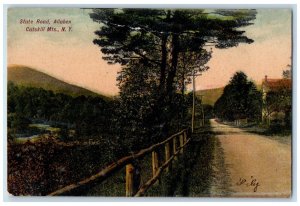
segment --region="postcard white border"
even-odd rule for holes
[[[146,1],[127,1],[128,5],[117,0],[117,4],[96,4],[95,1],[89,4],[85,4],[86,1],[78,2],[81,4],[69,4],[65,2],[54,0],[44,4],[40,4],[40,1],[27,1],[26,4],[22,4],[23,1],[16,1],[4,1],[2,9],[3,16],[2,35],[1,42],[2,46],[3,68],[1,78],[2,91],[1,100],[1,114],[3,117],[3,121],[1,125],[1,134],[3,134],[1,141],[3,152],[3,166],[0,174],[3,175],[1,193],[2,197],[5,202],[74,202],[71,204],[75,204],[79,202],[103,202],[114,202],[117,204],[121,202],[127,204],[143,202],[142,204],[149,204],[153,205],[153,202],[172,202],[172,206],[178,203],[195,203],[212,202],[229,204],[243,202],[242,204],[246,204],[248,202],[261,202],[265,203],[276,202],[278,203],[283,202],[297,203],[297,196],[298,192],[297,187],[297,169],[298,165],[297,150],[298,146],[297,139],[297,127],[299,126],[297,120],[298,115],[297,104],[297,95],[298,87],[297,80],[298,78],[297,69],[293,69],[293,141],[292,145],[293,155],[293,180],[292,199],[264,198],[183,198],[123,198],[101,197],[18,197],[10,196],[6,191],[6,179],[7,175],[6,171],[7,167],[6,154],[6,108],[6,102],[7,98],[6,93],[6,85],[7,75],[6,70],[7,66],[6,57],[6,42],[7,33],[6,32],[7,8],[12,7],[93,7],[117,7],[119,8],[132,7],[141,8],[139,7],[156,8],[204,8],[289,8],[293,10],[293,64],[294,68],[297,68],[297,30],[297,25],[300,21],[297,21],[297,6],[296,1],[289,1],[291,0],[280,2],[286,4],[261,4],[266,1],[259,1],[255,0],[250,2],[256,4],[238,4],[238,1],[233,2],[233,4],[224,4],[223,1],[206,1],[207,4],[196,4],[196,2],[191,4],[186,4],[192,2],[189,0],[183,2],[185,3],[177,4],[160,4],[162,1],[150,1],[157,4],[149,4],[149,2],[143,3]],[[163,1],[169,3],[175,2],[174,1]],[[71,1],[74,3],[79,1]],[[36,3],[34,4],[27,4],[29,3]],[[270,3],[275,3],[271,1]]]

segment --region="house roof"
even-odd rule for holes
[[[263,87],[264,87],[269,90],[276,91],[278,91],[280,89],[287,89],[291,90],[292,88],[292,83],[291,79],[272,79],[267,78],[263,79],[263,84],[262,82]]]

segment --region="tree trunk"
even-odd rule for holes
[[[166,75],[167,58],[167,39],[168,37],[165,33],[162,38],[161,48],[162,52],[161,54],[162,54],[161,64],[160,69],[160,76],[159,89],[162,94],[162,90],[163,91],[165,85]]]
[[[184,82],[185,78],[184,72],[183,71],[181,82],[182,80],[182,86],[181,90],[182,98],[182,102],[183,106],[185,103],[185,93],[184,95],[185,90],[185,86]],[[184,118],[185,114],[184,106],[183,107],[182,105],[181,112],[181,126],[183,126],[185,122]],[[184,70],[185,72],[185,67]]]
[[[161,56],[160,74],[160,78],[159,87],[160,95],[164,96],[163,93],[165,92],[163,92],[165,88],[166,75],[167,59],[167,53],[168,55],[167,46],[168,36],[170,36],[166,33],[162,35],[161,46],[161,52],[162,58]],[[172,11],[168,10],[166,20],[168,21],[170,20],[170,16],[171,12]]]
[[[167,89],[167,93],[170,95],[172,95],[173,89],[173,85],[174,79],[176,75],[178,59],[179,49],[179,38],[178,34],[173,34],[172,37],[172,41],[171,62],[171,67],[169,73],[168,73],[166,89]]]

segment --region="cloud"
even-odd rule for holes
[[[254,24],[245,28],[246,34],[248,36],[258,42],[261,42],[269,39],[274,37],[275,38],[285,36],[291,36],[291,19],[292,11],[289,9],[258,9],[257,17],[255,21],[254,19]]]

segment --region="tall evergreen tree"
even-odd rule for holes
[[[169,128],[168,126],[175,114],[182,111],[177,107],[178,100],[176,92],[179,88],[184,89],[184,80],[189,80],[189,75],[201,71],[209,69],[204,64],[211,58],[211,52],[205,49],[206,46],[214,46],[218,48],[226,48],[236,46],[240,43],[252,43],[253,41],[245,36],[240,27],[250,25],[256,14],[256,10],[229,10],[177,9],[94,9],[90,16],[92,19],[100,24],[100,28],[94,33],[98,36],[93,42],[100,47],[103,54],[103,59],[112,64],[118,63],[122,65],[122,70],[118,79],[121,91],[121,103],[126,114],[119,116],[126,116],[123,124],[131,125],[133,129],[135,124],[143,134],[146,127],[151,128],[161,128],[161,136],[165,136],[168,132]],[[155,141],[160,138],[151,138]],[[137,137],[142,135],[136,134]],[[136,122],[131,124],[128,122]]]
[[[252,43],[252,40],[243,35],[245,33],[238,28],[252,24],[251,20],[255,19],[256,10],[219,10],[209,11],[198,9],[193,10],[183,9],[166,10],[164,9],[94,9],[90,16],[95,21],[101,23],[101,28],[94,33],[99,37],[93,42],[100,46],[105,59],[110,63],[119,63],[124,66],[129,63],[131,59],[142,59],[144,63],[152,64],[154,68],[160,67],[158,75],[160,88],[165,89],[168,93],[173,91],[173,85],[177,72],[180,52],[201,52],[204,46],[208,44],[212,45],[218,48],[226,48],[236,46],[240,43]]]

